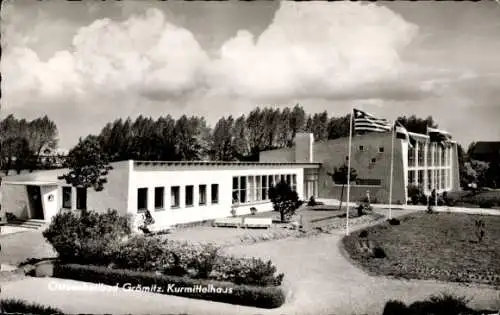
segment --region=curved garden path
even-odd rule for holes
[[[390,299],[398,299],[408,303],[426,298],[430,295],[444,292],[471,297],[470,307],[485,309],[500,309],[500,292],[491,288],[433,281],[413,280],[401,280],[371,276],[352,264],[343,256],[340,244],[344,231],[338,231],[333,234],[326,234],[309,238],[293,238],[232,247],[225,249],[228,254],[255,256],[271,259],[277,266],[279,271],[285,273],[285,286],[292,291],[286,304],[277,309],[269,310],[155,294],[122,292],[116,293],[69,291],[49,291],[49,284],[55,281],[59,283],[79,283],[75,281],[46,278],[29,278],[2,284],[2,297],[13,297],[57,307],[68,313],[159,314],[346,314],[381,314],[386,301]]]

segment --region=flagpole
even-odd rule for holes
[[[396,125],[396,121],[392,129],[391,137],[391,157],[390,174],[390,178],[389,197],[389,211],[388,215],[390,220],[392,217],[392,198],[393,178],[393,174],[394,154],[394,136]]]
[[[351,162],[351,147],[352,141],[353,121],[354,111],[355,110],[351,109],[350,120],[349,141],[348,145],[349,147],[348,157],[347,174],[347,194],[346,225],[346,235],[349,235],[349,216],[350,204],[349,206],[350,198],[350,184]]]

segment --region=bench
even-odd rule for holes
[[[272,225],[272,218],[250,218],[248,217],[243,219],[243,226],[247,228],[270,228]]]
[[[213,225],[217,227],[240,227],[242,224],[242,219],[240,218],[236,218],[230,217],[228,218],[222,218],[214,220],[214,221]]]

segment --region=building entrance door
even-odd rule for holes
[[[43,220],[44,218],[43,209],[40,186],[27,186],[27,190],[30,208],[31,218],[34,219],[38,219]]]

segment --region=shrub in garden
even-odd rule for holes
[[[408,314],[409,312],[407,307],[403,302],[395,300],[391,300],[386,303],[386,304],[383,311],[383,315],[397,315]]]
[[[368,237],[368,231],[366,230],[364,230],[360,232],[359,236],[360,238],[364,238]]]
[[[408,185],[408,195],[413,205],[417,205],[420,204],[423,199],[424,199],[425,195],[421,186],[415,185]]]
[[[120,269],[111,269],[101,266],[90,266],[72,264],[68,265],[56,265],[55,272],[55,276],[61,278],[105,284],[114,286],[118,284],[121,288],[125,283],[134,286],[141,285],[142,289],[149,287],[152,292],[164,294],[168,294],[235,304],[253,306],[264,308],[275,308],[281,306],[285,301],[286,295],[280,287],[261,287],[236,284],[211,280],[192,279],[184,277],[180,277],[157,274],[149,272],[143,272]],[[174,290],[182,288],[206,288],[205,293],[201,290]],[[156,288],[162,291],[153,291]],[[221,293],[216,291],[221,289]]]
[[[87,211],[79,215],[69,212],[61,212],[56,215],[49,226],[42,234],[58,253],[61,260],[66,261],[75,261],[99,264],[105,264],[109,262],[113,255],[114,251],[123,238],[131,234],[129,217],[120,216],[117,211],[108,209],[107,213],[97,213],[93,211]]]
[[[280,214],[280,218],[281,222],[284,222],[294,215],[296,210],[300,207],[301,203],[298,197],[297,192],[292,190],[290,186],[285,182],[281,181],[276,186],[269,188],[269,195],[270,199],[273,204],[274,211],[278,211]]]
[[[489,208],[487,209],[494,207],[495,205],[495,203],[493,201],[489,200],[480,200],[478,203],[479,207],[482,208]]]
[[[376,258],[386,258],[387,256],[383,248],[377,246],[373,248],[373,257]]]
[[[231,256],[226,257],[220,257],[214,270],[214,276],[215,280],[228,281],[238,284],[242,284],[262,286],[280,286],[285,275],[281,273],[276,275],[276,268],[271,261],[264,261],[258,258],[238,258]]]
[[[314,196],[311,196],[307,204],[307,206],[312,206],[310,207],[315,206],[319,204],[317,203]]]
[[[18,299],[2,299],[0,302],[0,313],[5,314],[27,314],[50,315],[56,315],[63,314],[63,312],[56,308],[45,306],[39,304],[33,303],[29,303],[25,301]]]
[[[388,220],[389,224],[392,225],[400,225],[400,220],[396,219],[397,218],[392,218]]]
[[[455,297],[451,295],[447,294],[443,294],[439,296],[433,296],[423,301],[414,302],[408,307],[409,311],[408,313],[413,314],[421,315],[428,314],[452,315],[467,314],[476,313],[467,307],[468,300],[464,297]]]

